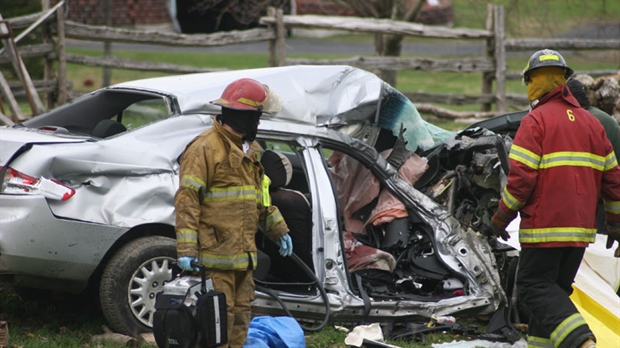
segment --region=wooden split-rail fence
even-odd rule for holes
[[[561,50],[620,50],[620,39],[585,40],[575,39],[505,39],[503,7],[489,4],[485,29],[454,28],[383,19],[348,17],[305,15],[283,15],[282,10],[270,8],[268,15],[260,19],[261,28],[204,34],[182,34],[141,29],[133,29],[86,25],[66,20],[64,14],[66,7],[64,0],[40,13],[0,21],[0,34],[4,47],[0,53],[0,63],[12,62],[17,71],[25,71],[20,75],[20,82],[8,82],[0,75],[0,92],[9,102],[13,120],[18,121],[26,118],[13,106],[14,96],[28,96],[33,115],[40,113],[43,107],[37,95],[45,94],[48,109],[68,101],[71,83],[66,78],[66,63],[109,68],[129,69],[177,74],[223,70],[135,60],[108,55],[97,57],[66,53],[66,39],[121,43],[148,44],[183,47],[210,47],[245,43],[266,42],[269,55],[269,66],[310,64],[314,65],[343,64],[365,69],[429,71],[445,71],[457,73],[482,73],[480,94],[455,94],[400,90],[414,102],[421,112],[430,112],[445,118],[477,118],[493,116],[507,111],[510,105],[527,106],[527,97],[523,94],[506,94],[506,80],[521,79],[520,72],[506,70],[506,51],[533,51],[546,48]],[[471,40],[485,43],[480,57],[436,58],[357,56],[348,58],[315,60],[302,58],[288,58],[286,54],[286,39],[288,30],[297,28],[322,29],[380,34],[392,34],[425,38]],[[42,57],[45,61],[45,79],[30,81],[20,59]],[[17,45],[24,36],[38,26],[42,27],[43,39],[41,43],[28,45]],[[480,112],[458,112],[436,107],[432,104],[462,105],[480,104]],[[577,71],[594,77],[614,74],[618,71]],[[21,29],[20,35],[9,35],[8,31],[15,33]]]

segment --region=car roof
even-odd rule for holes
[[[398,135],[402,130],[409,149],[414,152],[418,147],[429,148],[444,140],[452,134],[423,120],[411,101],[404,95],[372,73],[358,68],[344,65],[323,65],[319,66],[303,65],[192,74],[138,80],[118,84],[109,88],[126,89],[133,89],[167,94],[178,103],[181,114],[218,114],[221,107],[208,103],[220,97],[222,92],[229,83],[240,78],[252,78],[266,85],[282,98],[283,106],[282,110],[264,117],[276,121],[283,121],[295,124],[304,124],[316,127],[334,127],[356,138],[362,138],[366,130],[360,129],[349,132],[343,128],[353,125],[372,125],[391,130],[394,135]]]
[[[279,95],[283,102],[283,109],[269,118],[294,121],[311,125],[339,125],[354,121],[365,121],[375,117],[377,107],[384,93],[385,83],[375,75],[364,70],[348,66],[288,66],[280,67],[191,74],[146,79],[120,83],[110,88],[128,88],[159,92],[175,96],[182,114],[201,113],[219,113],[220,107],[208,103],[220,97],[223,90],[231,82],[240,78],[252,78],[269,86],[270,90]],[[359,108],[367,104],[368,108]]]

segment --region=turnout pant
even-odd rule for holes
[[[251,269],[244,271],[207,271],[206,276],[212,279],[215,291],[223,292],[226,296],[228,318],[228,344],[220,347],[242,348],[246,339],[251,319],[251,303],[255,298],[255,287]]]
[[[563,348],[577,348],[589,338],[595,337],[585,321],[572,302],[569,297],[573,290],[572,284],[584,254],[585,248],[565,247],[563,248],[525,248],[521,250],[517,275],[518,298],[528,311],[530,315],[528,337],[528,347]]]

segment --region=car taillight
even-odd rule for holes
[[[32,177],[18,171],[8,166],[5,173],[0,192],[4,193],[27,194],[35,194],[42,195],[47,198],[64,201],[69,199],[75,194],[75,190],[57,181],[43,177],[37,178]],[[0,166],[0,170],[4,169]]]

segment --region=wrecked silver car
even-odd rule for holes
[[[212,125],[219,108],[207,102],[217,98],[230,81],[247,76],[270,86],[283,100],[282,110],[261,120],[258,139],[264,148],[280,152],[290,160],[294,173],[284,189],[304,198],[306,203],[293,207],[308,219],[289,223],[296,247],[297,261],[279,259],[259,232],[256,243],[262,251],[256,275],[257,289],[253,309],[254,314],[277,315],[287,313],[304,322],[347,321],[399,322],[445,315],[491,315],[510,302],[509,268],[511,255],[478,231],[496,209],[506,168],[506,146],[511,139],[476,126],[459,133],[448,132],[423,121],[410,100],[369,72],[346,66],[297,66],[164,77],[123,83],[91,93],[16,126],[0,128],[0,279],[20,288],[37,288],[77,293],[94,283],[99,289],[102,310],[110,326],[116,331],[131,335],[151,329],[155,296],[170,278],[176,255],[173,197],[178,186],[179,159],[188,141]]]

